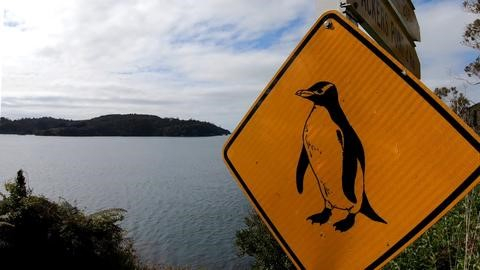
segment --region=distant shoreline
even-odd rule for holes
[[[220,137],[226,137],[230,135],[222,135],[200,136],[99,136],[73,136],[51,135],[46,135],[24,134],[20,134],[4,133],[0,133],[0,136],[15,136],[34,137],[38,137],[40,138],[45,137],[49,137],[70,138],[199,138]]]
[[[106,115],[86,120],[72,120],[58,119],[50,117],[34,118],[27,118],[16,120],[12,120],[5,118],[0,118],[0,135],[25,135],[44,136],[67,137],[207,137],[229,135],[231,132],[208,122],[195,120],[191,119],[187,120],[183,120],[176,118],[163,118],[152,115],[130,114],[117,114],[113,115]]]

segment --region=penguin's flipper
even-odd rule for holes
[[[337,138],[342,148],[342,152],[344,149],[344,144],[343,135],[341,131],[339,130],[336,131],[337,134]]]
[[[357,198],[355,192],[355,181],[360,181],[357,177],[357,172],[358,166],[355,154],[349,151],[344,151],[343,157],[342,180],[342,185],[343,191],[347,199],[351,202],[355,204],[357,203]]]
[[[357,175],[357,154],[351,143],[346,146],[345,137],[346,137],[341,130],[336,130],[337,139],[342,149],[343,160],[342,161],[342,183],[343,191],[345,195],[349,201],[355,204],[357,203],[357,198],[355,194],[355,183]],[[352,137],[351,133],[349,137]]]
[[[380,222],[386,224],[388,223],[383,219],[374,211],[369,202],[366,196],[366,194],[367,193],[363,192],[363,196],[361,208],[360,208],[359,212],[363,214],[374,221]]]
[[[304,176],[306,172],[307,168],[309,164],[308,154],[306,150],[304,145],[302,145],[302,149],[298,163],[296,173],[296,178],[297,190],[300,194],[303,192],[303,188]]]

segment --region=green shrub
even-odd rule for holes
[[[291,269],[295,269],[295,268],[289,259],[285,254],[279,245],[270,233],[268,229],[256,213],[252,210],[249,215],[245,219],[246,228],[236,232],[236,245],[239,252],[239,256],[250,256],[256,258],[252,268],[255,269],[270,269],[274,270]]]
[[[88,215],[74,206],[65,201],[56,203],[40,196],[33,196],[26,186],[22,171],[19,171],[15,181],[5,185],[7,193],[0,202],[0,261],[3,269],[143,269],[149,268],[141,264],[135,254],[131,241],[125,237],[125,232],[117,225],[123,218],[125,210],[121,209],[110,209]]]

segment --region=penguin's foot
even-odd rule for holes
[[[334,224],[335,230],[342,232],[346,232],[348,230],[354,225],[355,221],[355,214],[353,214],[349,213],[346,217],[346,218],[335,223]]]
[[[325,208],[321,213],[315,214],[307,218],[307,220],[310,220],[312,224],[317,223],[318,223],[321,225],[326,223],[329,219],[332,214],[332,210],[328,208]]]

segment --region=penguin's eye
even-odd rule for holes
[[[314,93],[318,95],[324,94],[323,93],[323,92],[320,88],[319,90],[315,90]]]

